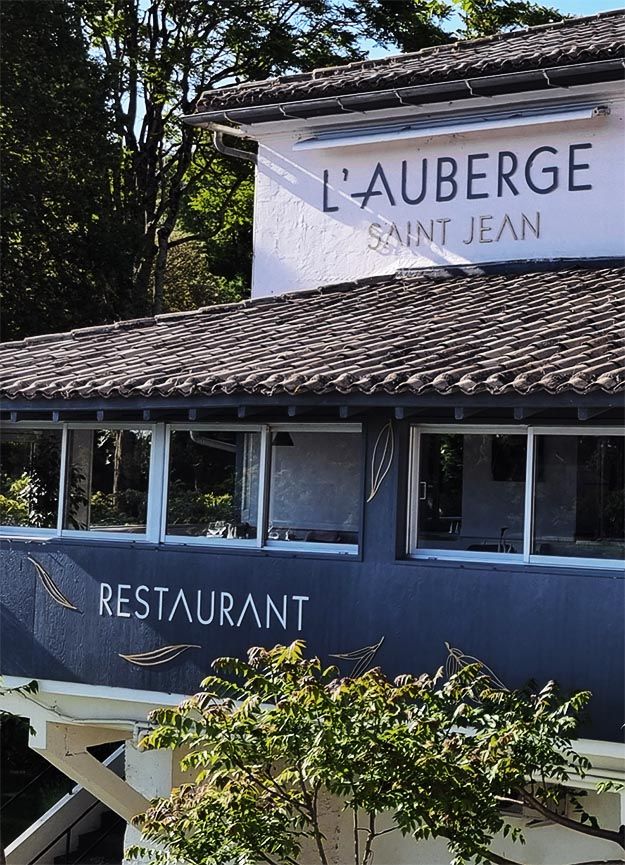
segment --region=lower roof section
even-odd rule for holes
[[[0,346],[0,395],[11,405],[25,400],[68,403],[96,400],[135,403],[142,400],[205,397],[217,400],[226,396],[266,398],[365,396],[369,398],[508,396],[618,395],[625,391],[625,269],[621,260],[589,259],[578,261],[545,261],[427,269],[279,296],[30,338]]]

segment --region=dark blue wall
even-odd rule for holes
[[[251,645],[271,645],[303,637],[312,651],[325,656],[385,640],[376,660],[388,673],[434,671],[446,659],[445,641],[485,661],[507,685],[517,686],[532,678],[541,683],[554,677],[565,690],[584,688],[593,691],[587,736],[618,740],[623,717],[624,644],[623,639],[624,583],[621,572],[512,565],[401,561],[396,552],[403,533],[407,438],[400,430],[399,455],[375,499],[365,507],[362,558],[354,559],[277,552],[273,554],[90,541],[4,542],[2,550],[2,584],[1,673],[180,693],[196,690],[214,656],[243,653]],[[99,615],[100,583],[132,585],[126,596],[143,584],[143,598],[159,599],[151,590],[156,586],[165,587],[163,620],[159,622],[156,604],[147,619]],[[212,593],[228,592],[235,600],[230,616],[236,621],[250,592],[264,627],[259,629],[250,605],[239,627],[219,622],[219,605],[211,625],[197,624],[195,606],[198,589],[203,593],[203,615],[207,617]],[[168,664],[149,668],[135,666],[119,656],[179,643],[199,644]],[[59,588],[80,612],[68,610],[51,600],[27,555],[40,562]],[[271,628],[264,628],[267,592],[280,609],[282,596],[287,595],[288,625],[284,630],[273,613]],[[181,602],[172,621],[166,621],[181,587],[195,620],[190,624]],[[145,614],[145,607],[136,602],[122,605],[122,612]],[[374,424],[368,439],[370,450],[379,426]],[[298,630],[297,613],[301,606],[302,630]],[[306,596],[309,601],[292,601],[293,596]]]

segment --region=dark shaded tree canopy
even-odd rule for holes
[[[362,58],[373,45],[408,51],[466,36],[488,35],[504,29],[541,23],[561,17],[556,10],[523,0],[193,0],[3,0],[1,53],[3,97],[3,233],[2,338],[13,338],[240,297],[249,291],[253,181],[252,166],[216,154],[207,135],[181,123],[182,116],[192,112],[198,92],[227,84]],[[193,257],[182,250],[187,243],[203,249],[191,287],[183,288]]]

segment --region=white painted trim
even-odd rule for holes
[[[581,437],[590,435],[603,436],[625,436],[625,429],[622,425],[608,426],[585,426],[577,424],[573,426],[544,426],[533,425],[534,435],[560,435],[579,436]]]
[[[63,527],[67,487],[68,465],[69,431],[65,424],[62,432],[61,455],[59,477],[58,507],[57,514],[57,532],[61,534]]]
[[[59,537],[64,538],[75,538],[102,540],[124,540],[131,542],[136,540],[154,543],[148,536],[147,531],[147,524],[146,529],[140,532],[130,531],[124,532],[114,531],[108,532],[100,529],[96,530],[64,529],[61,531]]]
[[[104,420],[100,422],[96,421],[67,421],[63,424],[69,429],[82,429],[105,430],[127,430],[131,431],[140,430],[149,430],[156,426],[154,422],[139,421],[135,422],[127,421],[108,421]]]
[[[262,549],[273,550],[286,550],[294,552],[308,552],[334,554],[358,555],[359,544],[322,543],[318,542],[271,540],[267,540]]]
[[[257,548],[257,542],[255,538],[250,539],[244,538],[223,538],[200,535],[165,535],[163,542],[166,544],[181,546],[187,545],[192,546],[217,547],[228,548]]]
[[[43,696],[47,694],[83,698],[90,700],[110,700],[118,702],[141,703],[150,703],[174,705],[186,698],[187,694],[168,692],[145,691],[133,688],[97,685],[92,685],[84,683],[66,682],[58,680],[37,679],[38,687],[37,696]],[[18,688],[32,681],[32,677],[24,677],[5,675],[3,679],[3,690]]]
[[[51,528],[47,529],[41,528],[21,526],[2,526],[0,529],[0,539],[9,540],[13,538],[18,539],[33,539],[38,540],[55,538],[59,536],[58,528]]]
[[[409,459],[408,463],[409,471],[407,519],[407,554],[417,549],[419,498],[418,492],[419,488],[418,484],[420,468],[420,444],[421,432],[419,428],[414,426],[410,428],[409,449]]]
[[[267,531],[267,524],[269,505],[269,484],[271,465],[271,432],[268,425],[264,425],[261,432],[259,460],[259,468],[257,508],[257,529],[256,548],[262,548],[265,542]]]
[[[146,538],[156,543],[160,542],[162,521],[163,501],[163,469],[166,447],[166,432],[164,423],[157,423],[152,430],[148,484],[146,525]]]
[[[159,538],[162,543],[166,542],[169,481],[169,468],[171,444],[171,434],[174,428],[172,425],[166,425],[165,430],[164,457],[160,482],[161,490],[161,502],[160,525]]]
[[[534,483],[535,471],[534,467],[535,463],[535,451],[534,430],[530,428],[527,435],[525,487],[524,504],[523,543],[523,558],[525,562],[529,562],[531,550],[533,530],[534,502]]]
[[[527,114],[521,116],[517,113],[509,116],[473,117],[460,118],[451,122],[446,118],[434,123],[413,121],[403,128],[372,129],[355,132],[346,130],[341,134],[322,133],[317,137],[307,139],[296,142],[293,146],[294,151],[337,148],[355,145],[363,145],[408,139],[436,137],[498,129],[542,125],[560,122],[569,122],[594,119],[605,116],[599,112],[599,106],[582,108],[564,109],[547,112],[529,109]]]
[[[536,435],[601,436],[625,436],[625,430],[621,427],[598,426],[588,427],[577,424],[566,426],[548,426],[500,424],[496,425],[454,424],[425,424],[412,424],[409,457],[409,486],[407,550],[409,559],[422,560],[481,562],[497,564],[513,563],[543,566],[613,570],[625,570],[625,562],[621,559],[600,559],[579,557],[532,555],[534,506]],[[420,460],[420,438],[422,432],[467,435],[494,435],[499,433],[526,434],[527,439],[524,513],[523,524],[523,551],[521,555],[508,553],[482,553],[474,551],[434,549],[418,547],[418,499]]]
[[[525,560],[522,554],[498,553],[484,553],[469,551],[452,551],[422,548],[418,548],[409,552],[409,558],[413,560],[422,560],[476,563],[480,562],[503,565],[507,563],[517,565],[522,564],[533,566],[584,569],[597,569],[623,571],[625,567],[624,561],[609,559],[597,559],[574,557],[529,556],[529,560]]]

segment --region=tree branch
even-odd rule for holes
[[[583,824],[578,821],[557,813],[545,805],[538,799],[525,790],[522,789],[518,791],[519,795],[525,804],[537,811],[542,815],[556,823],[574,831],[618,844],[625,850],[625,826],[621,826],[618,831],[614,831]]]
[[[363,857],[362,861],[362,865],[368,865],[372,860],[373,853],[372,846],[374,840],[376,836],[375,827],[375,812],[369,812],[369,826],[367,832],[367,838]]]

